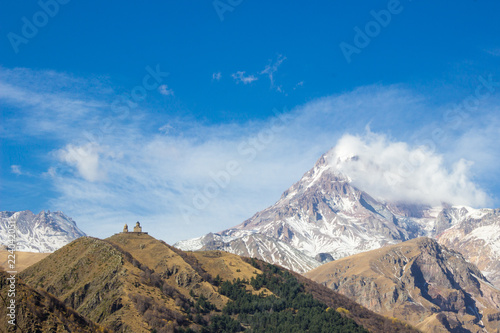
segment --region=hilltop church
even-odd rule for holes
[[[136,224],[133,229],[133,232],[129,232],[127,223],[124,226],[122,234],[123,233],[139,233],[148,234],[147,232],[143,232],[139,221],[137,221]]]

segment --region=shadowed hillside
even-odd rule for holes
[[[16,310],[15,325],[8,324],[7,312],[7,303],[11,298],[6,298],[9,289],[9,285],[7,279],[10,275],[0,269],[0,292],[2,305],[0,308],[0,327],[2,332],[41,332],[46,333],[61,332],[79,332],[84,333],[107,332],[112,333],[99,325],[95,324],[67,306],[57,298],[44,291],[36,291],[28,286],[22,281],[16,279],[15,290]]]

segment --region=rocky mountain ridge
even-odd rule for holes
[[[440,233],[437,237],[438,242],[463,254],[466,259],[478,267],[491,283],[498,287],[500,286],[500,208],[493,210],[482,210],[472,216],[464,211],[459,212],[465,217],[460,218],[454,223],[448,223],[453,225]],[[449,217],[444,217],[445,224]]]
[[[422,237],[416,239],[347,257],[323,265],[305,274],[309,278],[343,294],[376,312],[401,319],[410,323],[425,332],[495,332],[500,329],[500,290],[489,283],[476,266],[466,261],[460,253],[440,245],[433,239]]]

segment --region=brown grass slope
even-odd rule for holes
[[[153,326],[173,330],[175,326],[190,326],[185,310],[193,299],[190,294],[206,296],[212,302],[222,307],[227,299],[215,292],[214,287],[209,283],[188,263],[167,245],[145,234],[136,234],[130,233],[116,235],[104,240],[87,237],[80,238],[60,249],[45,259],[25,270],[22,275],[31,286],[38,288],[44,288],[87,317],[117,332],[149,332]]]
[[[36,288],[44,288],[84,315],[116,332],[148,332],[154,327],[161,327],[170,330],[180,326],[197,328],[189,316],[190,307],[201,294],[205,297],[221,311],[228,299],[219,293],[212,283],[212,276],[203,269],[196,256],[178,250],[146,234],[127,233],[115,235],[105,240],[83,237],[67,245],[45,259],[25,270],[22,275],[28,283]],[[220,275],[228,279],[241,278],[249,279],[252,275],[261,273],[234,254],[227,267],[234,274],[227,274],[222,267]],[[236,272],[235,263],[240,271]]]
[[[74,310],[68,307],[61,301],[52,295],[42,291],[37,291],[28,286],[22,281],[17,279],[15,285],[15,291],[16,295],[12,298],[8,297],[9,285],[6,279],[11,275],[0,269],[0,332],[38,332],[42,333],[65,332],[80,332],[84,333],[105,332],[111,332],[85,318]],[[16,312],[15,325],[8,323],[10,319],[7,315],[7,304],[10,304],[10,299],[15,299]]]
[[[199,330],[193,305],[201,294],[220,311],[228,301],[227,297],[220,294],[214,283],[214,278],[218,276],[223,280],[243,279],[248,280],[263,272],[247,259],[236,255],[220,251],[192,252],[183,252],[146,234],[122,233],[103,240],[87,237],[80,238],[62,248],[43,260],[25,270],[22,275],[28,284],[36,288],[44,288],[88,318],[117,332],[149,332],[154,328],[160,328],[157,332],[172,331],[177,327],[191,328],[195,330]],[[345,314],[373,332],[416,332],[404,324],[386,319],[366,309],[338,294],[296,274],[314,296],[329,306],[336,309],[342,307],[350,312]],[[205,318],[211,315],[206,313],[201,315]],[[267,290],[264,294],[272,294]]]
[[[500,327],[500,291],[488,283],[477,267],[467,262],[461,254],[441,246],[434,240],[427,238],[419,238],[413,240],[344,258],[323,265],[305,274],[309,278],[339,292],[370,309],[386,316],[394,317],[408,322],[425,332],[496,332]]]
[[[78,239],[58,250],[46,258],[28,268],[21,273],[21,277],[32,287],[44,289],[59,298],[67,305],[75,309],[83,315],[116,331],[120,330],[123,326],[119,316],[123,311],[122,306],[123,295],[122,290],[125,281],[121,278],[125,269],[123,255],[109,244],[100,240],[88,237]]]
[[[47,257],[50,253],[25,252],[22,251],[15,251],[16,271],[21,272],[28,267]],[[8,263],[8,259],[13,258],[8,256],[12,253],[6,250],[0,250],[0,267],[7,271]]]

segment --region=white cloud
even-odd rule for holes
[[[275,74],[278,70],[279,67],[283,62],[287,58],[279,54],[275,61],[270,60],[268,65],[260,72],[257,74],[261,75],[265,75],[269,78],[270,82],[270,87],[276,89],[276,91],[284,93],[283,85],[275,86]],[[238,71],[231,75],[236,82],[239,83],[241,82],[245,84],[248,84],[258,80],[258,78],[254,75],[246,75],[246,71]],[[218,73],[213,73],[213,79],[220,80],[221,74],[220,72]]]
[[[221,72],[216,72],[212,74],[212,80],[219,81],[220,81],[220,80],[222,76]]]
[[[80,176],[87,181],[94,182],[105,178],[105,173],[100,167],[100,149],[97,145],[90,143],[82,146],[75,146],[71,144],[67,145],[65,148],[58,151],[58,156],[60,161],[76,168]]]
[[[17,175],[21,175],[24,173],[21,171],[21,167],[18,165],[11,165],[11,172]]]
[[[174,92],[171,88],[170,90],[166,84],[165,84],[158,86],[158,90],[160,93],[161,94],[166,96],[170,96],[174,95]]]
[[[158,129],[159,131],[165,134],[168,134],[173,128],[173,126],[169,123],[166,124],[162,126]]]
[[[11,165],[10,170],[11,168],[11,173],[12,173],[19,176],[24,176],[33,177],[33,174],[22,169],[23,168],[19,165]]]
[[[297,83],[293,89],[293,90],[297,90],[296,89],[303,86],[304,82],[305,81],[301,81]]]
[[[41,136],[49,134],[56,134],[59,139],[64,136],[65,140],[74,135],[74,129],[80,127],[82,122],[86,122],[108,106],[104,101],[97,99],[95,95],[105,91],[109,94],[110,88],[103,88],[101,83],[93,81],[89,82],[51,71],[33,71],[28,69],[20,68],[9,70],[0,67],[0,103],[15,107],[17,111],[14,116],[4,119],[4,126],[11,128],[17,128],[17,131],[2,131],[1,135],[13,136]],[[73,86],[79,87],[73,90],[67,88]],[[81,91],[86,91],[83,97]],[[96,92],[96,87],[101,90]]]
[[[485,51],[489,54],[496,57],[500,56],[500,48],[492,48],[490,49],[486,49]]]
[[[55,167],[49,167],[49,169],[45,172],[42,174],[42,176],[47,177],[53,178],[57,176],[57,171]]]
[[[411,146],[404,142],[392,141],[384,135],[368,132],[363,136],[344,135],[329,153],[330,163],[336,169],[349,176],[357,187],[376,197],[389,201],[438,205],[446,203],[479,207],[491,204],[491,200],[486,193],[473,182],[471,171],[472,162],[462,159],[454,162],[451,168],[446,167],[443,156],[420,146]]]
[[[277,59],[275,62],[269,61],[269,64],[265,67],[266,68],[259,73],[262,75],[266,75],[269,77],[271,88],[274,87],[275,82],[274,81],[274,73],[276,73],[279,67],[285,59],[287,58],[281,55],[278,55]]]
[[[243,82],[241,83],[247,84],[251,83],[259,79],[253,75],[251,75],[245,76],[246,71],[237,71],[237,72],[232,74],[233,79],[238,83]]]

